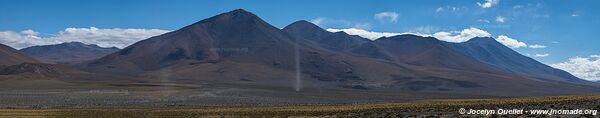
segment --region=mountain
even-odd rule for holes
[[[317,46],[323,48],[339,52],[343,52],[353,54],[358,56],[362,56],[374,58],[385,59],[389,59],[389,56],[377,45],[372,41],[368,39],[355,35],[350,35],[344,32],[330,32],[323,29],[316,25],[304,20],[300,20],[293,23],[289,25],[282,29],[285,32],[289,34],[294,38],[308,41]]]
[[[341,77],[349,77],[348,79],[358,79],[357,75],[351,72],[351,68],[332,52],[311,46],[307,43],[296,43],[296,39],[292,38],[286,33],[262,20],[257,16],[244,10],[238,9],[206,19],[172,32],[157,36],[138,42],[119,51],[86,64],[86,69],[107,72],[120,72],[124,74],[151,71],[177,70],[178,76],[201,76],[207,78],[217,78],[235,80],[243,79],[248,80],[254,80],[274,78],[292,78],[296,76],[296,72],[302,73],[312,78],[325,81],[347,80]],[[302,71],[298,70],[297,65],[301,66]],[[290,81],[280,79],[275,81]],[[265,82],[275,84],[277,82]]]
[[[114,52],[118,51],[119,49],[114,47],[110,48],[105,48],[92,44],[88,45],[80,42],[70,42],[66,43],[52,45],[34,46],[22,49],[20,51],[25,54],[36,59],[46,63],[76,63],[84,61],[96,59]]]
[[[119,51],[94,61],[89,65],[104,65],[108,64],[117,65],[124,65],[143,70],[154,70],[182,63],[186,61],[199,62],[207,62],[228,59],[243,62],[247,62],[266,63],[271,64],[275,62],[282,61],[293,60],[293,54],[295,45],[291,39],[277,28],[273,27],[262,20],[255,15],[240,9],[212,17],[198,22],[178,30],[154,37],[138,42]],[[283,60],[280,58],[288,58]]]
[[[29,57],[25,55],[20,53],[19,51],[12,48],[8,46],[1,44],[0,45],[0,65],[6,65],[4,66],[10,65],[14,65],[26,62],[37,62],[36,60]]]
[[[293,23],[283,28],[283,32],[284,31],[289,34],[293,37],[299,39],[303,39],[313,41],[316,45],[320,45],[325,48],[339,51],[346,50],[357,47],[363,43],[370,42],[370,40],[361,37],[356,35],[350,35],[344,32],[337,32],[333,33],[325,30],[305,20],[301,20]]]
[[[138,82],[183,83],[202,86],[203,90],[222,93],[221,89],[241,95],[256,96],[298,96],[293,92],[303,92],[317,96],[337,94],[342,91],[344,95],[353,96],[357,98],[365,93],[376,93],[382,96],[391,95],[419,98],[435,98],[453,96],[523,96],[579,94],[597,92],[599,89],[591,85],[562,81],[542,81],[534,77],[516,73],[496,64],[487,62],[485,58],[497,58],[469,51],[467,44],[454,44],[427,37],[412,35],[401,35],[381,38],[373,41],[343,32],[329,32],[311,23],[304,21],[295,22],[281,29],[272,26],[253,14],[242,9],[238,9],[208,18],[168,33],[143,40],[107,56],[80,64],[80,68],[92,73],[101,73],[105,75],[126,76],[130,80]],[[470,45],[475,47],[480,45]]]
[[[548,83],[557,84],[568,83],[577,86],[595,85],[577,78],[573,79],[571,75],[567,73],[563,73],[559,70],[551,68],[532,59],[521,55],[509,48],[499,43],[492,39],[489,43],[499,50],[485,49],[475,49],[479,47],[492,47],[485,44],[479,44],[475,43],[478,39],[463,43],[453,43],[441,41],[432,37],[425,37],[407,34],[380,38],[374,41],[363,41],[352,38],[335,38],[338,37],[354,37],[350,35],[340,32],[334,33],[328,32],[309,22],[305,21],[299,21],[287,26],[282,30],[297,38],[314,42],[316,46],[328,49],[342,53],[350,53],[356,56],[365,56],[371,58],[385,59],[384,62],[399,64],[410,64],[408,66],[415,66],[411,70],[422,68],[426,71],[434,70],[443,73],[452,72],[467,75],[477,75],[476,73],[484,75],[476,78],[489,78],[483,81],[493,82],[492,78],[516,78],[515,83],[528,84],[538,83],[540,80]],[[500,55],[490,55],[494,52],[502,53],[513,57],[497,57]],[[443,74],[439,76],[446,78],[459,79],[463,77],[456,78],[448,74]],[[472,82],[479,83],[475,78],[471,78],[466,82]],[[347,44],[352,44],[354,46],[343,48],[338,47]],[[516,65],[523,66],[518,68],[509,68]],[[513,64],[522,61],[530,62],[526,63]],[[392,75],[394,79],[400,77],[396,75]],[[413,74],[417,76],[426,76],[427,75]],[[513,63],[512,65],[502,65],[507,63]],[[399,78],[415,78],[403,76]],[[485,54],[475,55],[475,52]],[[491,84],[486,86],[494,88]],[[556,81],[558,80],[570,80],[568,81]],[[491,62],[504,62],[502,63],[493,63]],[[333,37],[336,33],[339,36]],[[498,61],[501,59],[506,59],[503,61]],[[500,85],[495,87],[502,88]],[[337,42],[335,43],[326,43],[328,42]],[[492,77],[494,76],[503,76],[501,77]],[[490,59],[497,61],[485,60]],[[430,77],[425,77],[424,80]],[[537,66],[540,68],[533,68]]]
[[[473,58],[479,61],[496,67],[509,72],[516,75],[521,75],[532,78],[548,81],[570,82],[582,84],[590,83],[586,81],[578,78],[565,71],[551,67],[528,57],[520,54],[513,50],[498,42],[494,39],[489,37],[477,37],[463,43],[448,43],[447,45],[453,49]]]
[[[375,43],[380,46],[390,54],[394,61],[398,63],[405,63],[422,66],[426,66],[444,68],[463,70],[477,72],[502,74],[502,71],[493,66],[479,62],[479,61],[461,53],[446,45],[448,42],[441,41],[432,37],[424,37],[408,34],[389,37],[383,37],[376,40],[375,39]]]

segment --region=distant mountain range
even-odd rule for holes
[[[84,61],[96,59],[114,52],[118,51],[119,49],[114,47],[110,48],[103,48],[93,44],[88,45],[80,42],[68,42],[64,43],[52,45],[34,46],[25,48],[20,50],[21,52],[42,62],[49,63],[76,63]]]
[[[342,32],[329,32],[309,22],[301,20],[280,29],[269,24],[254,14],[241,9],[237,9],[192,24],[171,32],[140,41],[121,50],[101,48],[97,46],[78,43],[69,43],[50,46],[39,46],[23,49],[21,51],[44,62],[53,63],[79,62],[76,67],[87,72],[81,72],[68,68],[57,68],[42,72],[54,74],[66,70],[72,73],[92,73],[96,75],[83,74],[71,76],[63,81],[105,80],[101,77],[119,78],[138,82],[176,82],[202,85],[210,89],[223,88],[248,88],[280,92],[290,94],[291,90],[300,91],[315,91],[332,94],[341,91],[351,91],[357,95],[364,91],[380,93],[384,95],[404,95],[419,98],[440,98],[434,95],[479,96],[525,96],[583,94],[600,92],[599,84],[580,79],[564,71],[550,67],[518,53],[489,37],[477,37],[463,43],[453,43],[441,41],[432,37],[425,37],[414,35],[399,35],[371,40]],[[24,60],[35,62],[11,48],[3,49],[9,52],[0,56],[12,61],[4,61],[12,66]],[[14,68],[46,68],[48,65],[22,65]],[[251,92],[243,92],[244,94],[263,95]]]

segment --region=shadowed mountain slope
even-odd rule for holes
[[[350,35],[342,31],[338,32],[330,32],[323,29],[316,25],[304,20],[300,20],[293,23],[282,29],[293,37],[297,39],[309,41],[314,45],[323,48],[331,50],[337,52],[349,53],[354,55],[374,58],[383,59],[389,59],[389,56],[378,45],[374,44],[371,40],[355,35]]]
[[[36,60],[26,56],[27,55],[22,54],[17,50],[8,46],[1,44],[0,45],[0,65],[14,65],[26,62],[37,62]]]
[[[448,43],[447,45],[455,50],[467,55],[484,63],[492,65],[496,67],[514,74],[522,75],[533,78],[541,80],[561,81],[566,82],[572,82],[581,84],[590,83],[580,79],[562,70],[553,68],[549,66],[539,62],[526,56],[522,55],[515,51],[496,41],[492,38],[486,37],[477,37],[463,43]]]

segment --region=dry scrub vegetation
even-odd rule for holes
[[[351,105],[333,105],[321,106],[317,105],[301,106],[270,106],[254,107],[250,106],[194,107],[148,108],[102,108],[92,109],[88,108],[84,109],[71,108],[51,109],[4,109],[0,110],[0,117],[112,117],[210,117],[473,117],[475,116],[462,115],[458,114],[458,109],[462,108],[481,109],[496,109],[500,108],[511,109],[590,109],[600,110],[600,95],[593,96],[564,96],[542,97],[514,98],[486,99],[456,99],[434,100],[427,100],[404,103],[361,104]],[[524,117],[545,117],[540,115],[536,116],[532,115],[520,115]],[[595,117],[589,115],[573,116],[576,117]],[[516,116],[507,116],[511,118]]]

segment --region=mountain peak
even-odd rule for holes
[[[411,34],[400,34],[402,35],[397,35],[389,37],[384,38],[380,38],[375,41],[382,39],[380,40],[387,40],[404,41],[416,41],[420,42],[422,41],[433,42],[437,42],[437,43],[441,42],[441,41],[433,37],[425,37],[417,35]]]
[[[249,12],[243,9],[239,8],[240,9],[236,9],[229,12]]]
[[[238,9],[231,11],[214,16],[197,22],[184,28],[184,29],[188,28],[192,28],[187,30],[192,31],[196,31],[201,30],[196,28],[204,27],[204,29],[218,29],[227,27],[230,28],[236,27],[241,28],[249,28],[253,27],[257,28],[260,27],[264,28],[267,27],[271,27],[276,29],[280,29],[272,26],[260,18],[256,15],[243,9]]]
[[[316,32],[321,33],[325,33],[329,32],[312,23],[305,20],[299,20],[283,28],[284,31],[289,32],[295,32],[294,30],[302,32],[311,32],[315,33]]]
[[[283,29],[286,30],[284,29],[296,28],[303,28],[318,29],[323,29],[318,26],[308,21],[304,20],[300,20],[298,21],[292,23],[292,24],[288,25]]]
[[[221,20],[225,20],[229,19],[236,20],[234,19],[243,20],[256,19],[260,19],[259,17],[252,13],[243,9],[238,9],[231,11],[217,15],[213,17],[200,21],[200,22],[204,21]]]
[[[243,9],[238,9],[225,13],[222,14],[231,15],[237,16],[235,15],[244,16],[256,16],[256,15],[250,12]]]

